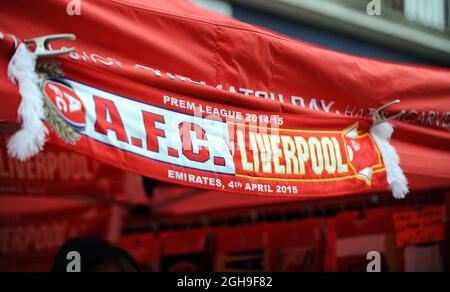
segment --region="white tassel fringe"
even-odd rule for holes
[[[398,155],[395,149],[389,142],[390,139],[393,133],[393,126],[386,122],[373,127],[372,126],[371,132],[381,152],[386,169],[388,183],[392,191],[394,197],[398,199],[402,199],[406,197],[409,192],[408,185],[408,181],[403,171],[400,167],[400,160]]]
[[[38,84],[39,78],[35,70],[37,56],[29,51],[25,44],[20,44],[9,64],[8,69],[8,75],[10,79],[14,84],[18,83],[20,93],[22,100],[18,110],[19,119],[22,124],[22,128],[12,136],[8,143],[8,152],[11,157],[24,161],[32,157],[38,153],[43,149],[48,131],[41,119],[44,117],[44,108],[42,95]]]

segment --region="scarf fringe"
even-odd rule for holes
[[[18,84],[20,94],[22,98],[18,111],[19,121],[22,125],[21,129],[12,136],[7,145],[9,155],[22,161],[25,161],[42,151],[46,141],[46,137],[48,133],[48,129],[41,120],[44,116],[44,107],[42,95],[38,85],[39,77],[35,71],[37,56],[28,50],[25,44],[20,44],[9,64],[8,69],[8,74],[9,78],[14,84]]]
[[[389,123],[386,122],[378,125],[371,128],[371,133],[381,152],[386,169],[387,176],[387,180],[394,197],[398,199],[402,199],[406,197],[409,192],[408,181],[403,171],[400,166],[400,159],[395,149],[389,142],[393,133],[393,126]]]

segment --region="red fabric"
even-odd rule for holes
[[[235,215],[238,216],[242,210],[259,206],[271,206],[303,201],[299,198],[288,198],[266,197],[253,196],[234,193],[230,193],[207,191],[189,188],[173,186],[159,186],[154,189],[152,200],[152,204],[156,206],[155,210],[155,215],[169,215],[175,217],[190,215],[200,215],[210,213],[211,216],[217,215],[218,216],[225,211],[236,210]]]
[[[217,237],[216,238],[216,244],[217,252],[220,253],[237,252],[241,251],[250,250],[267,249],[269,246],[269,238],[268,229],[266,226],[259,224],[253,224],[255,225],[250,225],[234,227],[222,227],[215,229]]]
[[[450,251],[449,253],[450,247],[450,191],[447,191],[445,195],[445,239],[446,237],[445,246],[445,251],[446,249],[445,256],[445,261],[447,270],[450,270]]]
[[[9,82],[7,67],[15,49],[16,42],[15,40],[15,36],[6,33],[2,31],[3,35],[3,40],[0,41],[0,79],[2,98],[3,99],[2,104],[0,111],[0,133],[9,129],[3,124],[10,123],[15,123],[17,120],[17,111],[20,101],[17,91],[16,86]]]
[[[324,236],[322,233],[322,227],[325,221],[318,219],[305,220],[293,222],[273,223],[265,224],[268,231],[271,263],[269,268],[273,272],[318,272],[323,271]]]
[[[270,270],[270,255],[269,234],[267,226],[259,224],[237,227],[223,227],[215,229],[216,235],[216,249],[214,254],[215,258],[215,272],[261,272]]]
[[[202,252],[206,249],[206,244],[210,230],[204,229],[198,229],[200,230],[186,231],[168,232],[161,234],[160,238],[163,249],[162,251],[165,256],[173,256],[183,254],[190,254]]]
[[[363,236],[372,234],[393,233],[394,231],[391,209],[387,208],[382,209],[368,210],[346,212],[339,214],[336,219],[337,221],[336,225],[337,235],[338,238],[343,238],[355,236]]]
[[[161,249],[159,238],[149,233],[144,233],[142,234],[136,234],[126,235],[120,238],[115,244],[121,248],[127,250],[130,254],[141,266],[144,272],[155,272],[159,271],[159,264],[161,257]]]
[[[160,103],[162,95],[199,101],[204,105],[213,102],[226,109],[240,109],[245,112],[285,117],[285,129],[342,130],[359,120],[363,129],[367,127],[369,121],[347,117],[360,118],[368,113],[371,108],[376,108],[394,99],[401,99],[402,103],[390,109],[392,114],[405,108],[406,113],[396,125],[394,143],[402,159],[402,166],[407,175],[418,179],[411,180],[412,189],[450,186],[450,157],[448,153],[450,138],[448,131],[450,103],[450,77],[449,70],[417,66],[405,66],[360,58],[334,52],[297,41],[197,8],[186,1],[91,1],[82,5],[82,17],[70,17],[65,14],[66,1],[34,2],[19,0],[13,3],[1,3],[0,31],[24,38],[63,32],[77,33],[78,41],[65,46],[76,46],[78,53],[61,58],[66,77],[123,96],[154,105]],[[168,168],[155,163],[143,162],[141,157],[112,148],[91,139],[82,138],[75,147],[65,146],[119,167],[171,182],[166,172]],[[385,190],[386,184],[383,171],[375,175],[372,187],[368,187],[361,181],[350,181],[338,183],[316,183],[312,186],[301,185],[299,193],[305,196],[326,196]],[[0,93],[8,103],[18,104],[17,90],[4,78],[0,78]],[[5,70],[8,58],[13,52],[6,42],[1,42],[2,58],[0,70]],[[0,119],[14,120],[10,107],[1,107]],[[53,133],[49,142],[65,144]],[[204,175],[203,171],[188,170],[190,174]],[[137,145],[143,141],[130,138],[130,143]],[[248,95],[233,93],[231,87]],[[209,188],[221,190],[221,184]],[[199,140],[203,135],[194,129]],[[120,131],[116,131],[116,138],[120,140]],[[121,128],[119,123],[114,123],[115,129]],[[228,180],[223,178],[223,185],[227,186]],[[253,189],[247,193],[261,193]],[[280,186],[291,186],[278,181]],[[253,95],[269,97],[259,99]],[[198,85],[202,80],[207,85]],[[171,167],[180,171],[184,168]],[[368,157],[366,163],[375,157]],[[193,183],[178,182],[189,185]]]
[[[426,244],[445,241],[445,223],[444,216],[445,206],[439,205],[437,206],[428,206],[420,210],[407,210],[394,212],[393,217],[396,235],[396,243],[398,247],[402,247],[414,245]]]
[[[135,191],[139,182],[133,180],[132,176],[122,171],[83,156],[52,145],[47,145],[44,151],[39,154],[35,157],[25,162],[10,158],[7,153],[6,145],[7,137],[0,134],[0,195],[39,196],[85,196],[89,195],[123,199],[126,192],[130,193],[129,201],[135,200],[130,192]]]
[[[86,236],[92,236],[107,237],[110,231],[111,208],[104,206],[61,199],[35,198],[21,198],[9,196],[0,196],[0,271],[49,271],[59,248],[67,239]]]
[[[204,272],[211,271],[212,267],[212,254],[211,229],[195,229],[190,231],[170,231],[162,233],[158,238],[160,242],[162,255],[161,270],[164,272]]]
[[[394,227],[392,217],[391,208],[384,208],[382,209],[373,209],[369,210],[345,212],[340,214],[336,217],[336,249],[337,267],[338,271],[345,272],[353,271],[356,272],[365,272],[369,262],[367,258],[368,253],[374,251],[379,253],[381,257],[381,270],[386,271],[390,263],[394,260],[388,257],[388,252],[393,249],[390,245],[390,236],[394,234]],[[395,267],[389,267],[391,270]],[[394,255],[390,254],[391,258]]]
[[[324,272],[338,272],[337,244],[337,222],[336,218],[330,218],[325,221],[324,231],[326,235],[324,247]]]

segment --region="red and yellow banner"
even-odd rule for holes
[[[210,189],[252,194],[271,195],[316,196],[354,192],[367,192],[386,187],[386,175],[382,157],[365,120],[337,119],[333,121],[325,121],[317,118],[296,116],[286,114],[278,115],[259,112],[207,102],[158,90],[146,92],[152,103],[140,101],[137,97],[124,96],[65,78],[51,78],[44,81],[42,87],[47,105],[47,123],[52,130],[52,141],[67,148],[134,172],[169,182]]]

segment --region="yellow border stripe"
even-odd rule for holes
[[[338,181],[350,179],[361,179],[357,177],[357,175],[348,176],[335,178],[319,179],[291,179],[275,178],[255,177],[243,175],[236,175],[236,177],[252,179],[257,180],[278,181],[291,182],[323,182]],[[374,174],[376,173],[385,172],[385,168],[381,169],[380,169],[373,172]]]

